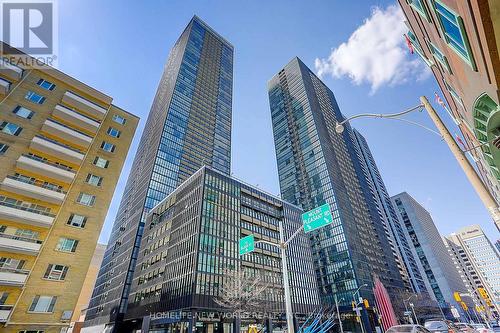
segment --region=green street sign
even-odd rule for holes
[[[333,217],[331,213],[330,207],[328,203],[323,205],[302,214],[302,219],[304,231],[306,233],[317,229],[332,223],[333,221]]]
[[[255,247],[254,237],[253,235],[249,235],[239,240],[239,254],[242,255],[254,251]]]

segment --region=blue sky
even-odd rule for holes
[[[417,57],[406,52],[400,30],[401,20],[393,1],[295,0],[252,1],[218,0],[121,1],[115,0],[59,0],[59,69],[114,97],[115,104],[142,118],[118,185],[100,239],[101,243],[107,241],[143,127],[170,49],[193,15],[198,15],[235,46],[232,145],[232,171],[236,177],[276,195],[279,191],[266,82],[296,55],[314,70],[320,70],[324,81],[333,90],[343,114],[348,115],[364,112],[386,113],[395,112],[417,105],[419,95],[427,95],[430,99],[438,88]],[[439,230],[445,235],[473,222],[480,224],[493,242],[498,234],[486,211],[443,141],[437,136],[418,127],[391,120],[365,119],[353,123],[367,138],[390,194],[408,192],[430,211]],[[432,124],[425,113],[416,113],[408,118],[433,128]],[[445,113],[440,113],[454,133],[459,131]]]

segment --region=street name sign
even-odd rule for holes
[[[328,203],[327,203],[314,209],[309,211],[302,214],[302,220],[303,224],[304,232],[307,233],[327,225],[333,223],[333,217],[331,213],[330,207]]]
[[[254,251],[255,247],[255,243],[253,234],[248,236],[244,237],[239,240],[239,255],[243,255],[250,252]]]

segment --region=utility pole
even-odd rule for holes
[[[421,96],[420,100],[423,105],[447,144],[470,182],[474,188],[493,219],[498,230],[500,230],[500,211],[497,203],[480,178],[473,167],[444,124],[439,116],[425,96]]]

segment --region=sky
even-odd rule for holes
[[[376,113],[398,112],[419,104],[419,96],[426,95],[431,100],[438,88],[433,77],[417,56],[409,53],[404,42],[404,18],[395,1],[295,0],[162,0],[65,0],[59,2],[59,69],[114,98],[114,104],[138,116],[141,120],[114,195],[99,241],[107,242],[142,131],[169,51],[193,15],[197,15],[233,44],[235,49],[234,65],[232,147],[232,172],[234,176],[273,194],[279,194],[278,179],[266,82],[296,55],[317,73],[334,93],[343,114],[348,116],[363,112]],[[471,224],[479,224],[493,242],[499,237],[494,224],[446,145],[440,137],[419,127],[398,121],[377,119],[358,119],[352,123],[367,139],[390,195],[407,191],[431,213],[440,232],[445,235]],[[407,117],[428,127],[435,128],[424,111]],[[435,105],[453,134],[460,132],[439,105]]]

